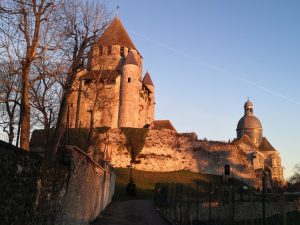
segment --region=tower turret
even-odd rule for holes
[[[139,76],[140,78],[140,68],[138,63],[135,57],[133,50],[129,52],[124,64],[122,71],[121,79],[120,102],[119,125],[119,127],[138,127],[139,109],[139,99],[140,81]]]
[[[144,85],[148,88],[150,93],[149,94],[149,100],[147,113],[146,124],[150,124],[154,121],[155,105],[155,92],[154,94],[155,88],[151,78],[150,73],[147,71],[142,81]]]

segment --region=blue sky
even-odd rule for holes
[[[210,0],[202,1],[150,0],[109,0],[109,6],[112,11],[119,5],[119,16],[136,46],[144,58],[144,70],[149,70],[156,88],[156,119],[169,119],[179,132],[196,132],[199,138],[206,138],[214,140],[226,140],[235,138],[237,121],[243,116],[243,105],[248,96],[254,104],[254,112],[261,121],[264,131],[264,135],[281,154],[286,176],[291,176],[295,163],[300,162],[300,143],[299,139],[300,129],[300,28],[300,1],[286,1],[262,0],[240,1],[236,0],[222,1]]]

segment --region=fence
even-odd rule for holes
[[[300,225],[300,193],[271,193],[259,192],[247,189],[245,186],[239,187],[235,185],[221,185],[218,187],[211,185],[209,191],[203,192],[202,186],[198,184],[186,184],[164,183],[158,183],[155,187],[155,193],[154,200],[156,205],[163,215],[175,224],[182,225],[267,225]]]

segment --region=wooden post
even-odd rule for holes
[[[262,185],[263,185],[262,190],[262,213],[263,221],[263,225],[266,225],[266,216],[265,209],[266,193],[266,174],[267,173],[263,172]]]

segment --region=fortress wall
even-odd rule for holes
[[[232,172],[234,176],[247,182],[256,185],[258,182],[255,177],[254,169],[247,157],[235,144],[230,144],[222,142],[214,142],[199,140],[192,138],[188,135],[181,135],[171,130],[149,130],[144,147],[141,151],[137,159],[141,161],[133,167],[140,170],[163,172],[181,170],[189,170],[194,172],[198,172],[210,174],[222,175],[225,164],[230,164],[232,168]],[[125,149],[126,138],[119,129],[110,129],[108,133],[109,139],[108,149],[110,156],[112,165],[115,167],[127,167],[130,162],[130,153]],[[104,142],[102,139],[106,137],[106,135],[99,135],[100,143]],[[100,147],[100,149],[104,149],[104,146]]]
[[[1,179],[0,186],[0,212],[1,224],[6,225],[10,224],[43,225],[63,224],[68,225],[74,225],[89,224],[110,202],[114,191],[115,175],[113,171],[109,167],[105,166],[104,170],[97,166],[87,155],[83,154],[79,151],[72,150],[70,157],[71,164],[67,165],[49,163],[34,153],[24,151],[4,142],[0,141],[0,175]]]

